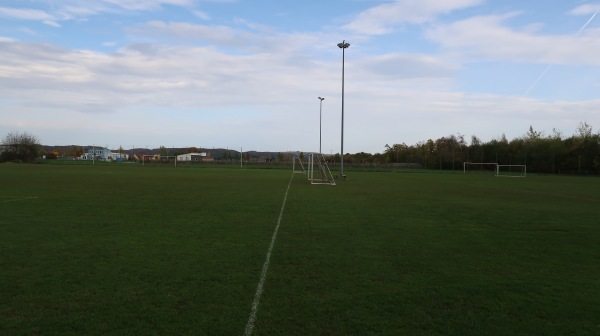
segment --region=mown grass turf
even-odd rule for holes
[[[274,172],[200,169],[141,169],[137,167],[41,166],[2,167],[2,196],[37,196],[37,199],[0,203],[2,237],[0,241],[0,295],[1,333],[34,334],[203,334],[239,334],[247,317],[264,257],[289,176],[287,171]]]
[[[271,268],[257,323],[257,335],[289,334],[288,325],[299,334],[412,335],[481,335],[596,334],[600,332],[600,267],[600,249],[598,180],[560,177],[496,178],[486,175],[363,173],[352,173],[350,181],[342,182],[336,187],[313,187],[297,180],[290,194],[278,243],[271,261]]]
[[[310,186],[301,174],[293,178],[257,316],[254,335],[388,335],[407,334],[430,335],[467,335],[598,334],[600,330],[600,245],[598,179],[543,176],[505,178],[477,175],[350,172],[350,181],[339,181],[337,186]],[[0,334],[185,334],[236,335],[243,334],[266,253],[290,176],[290,170],[232,169],[113,166],[0,165],[0,270]]]

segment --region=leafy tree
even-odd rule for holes
[[[46,159],[50,160],[54,160],[57,159],[60,154],[59,152],[55,151],[50,151],[45,154]]]
[[[56,148],[53,148],[51,152],[52,152],[58,157],[64,156],[63,155],[63,154],[60,149],[55,147]]]
[[[386,144],[384,153],[385,157],[384,156],[385,163],[391,163],[406,162],[408,157],[410,154],[409,147],[404,143],[400,144],[395,144],[391,146]]]
[[[600,133],[593,133],[593,127],[586,122],[580,122],[574,135],[565,139],[559,130],[553,129],[549,135],[545,136],[543,132],[534,130],[531,125],[527,132],[522,136],[509,141],[504,133],[496,139],[486,142],[475,136],[471,136],[471,144],[467,145],[464,135],[459,133],[434,140],[421,141],[414,145],[398,144],[390,145],[386,143],[384,152],[373,155],[362,153],[348,154],[344,156],[346,162],[364,163],[371,162],[386,164],[400,162],[417,163],[428,169],[456,169],[456,165],[465,161],[480,162],[495,162],[506,165],[527,165],[527,172],[570,174],[600,174]]]
[[[65,155],[77,157],[83,155],[84,151],[83,147],[77,146],[71,146]]]
[[[533,142],[539,140],[543,136],[543,132],[539,132],[534,130],[532,126],[530,125],[528,132],[525,135],[525,140],[528,142]]]
[[[160,146],[159,149],[159,154],[162,156],[168,156],[168,149],[166,147],[162,146]]]
[[[578,174],[583,174],[596,173],[600,172],[600,134],[592,134],[592,127],[586,122],[580,122],[577,128],[577,133],[573,136],[565,141],[567,147],[569,152],[568,166],[571,171],[577,171]]]
[[[351,157],[350,162],[358,163],[363,164],[372,163],[372,156],[370,153],[360,152],[349,156]]]
[[[580,122],[577,128],[578,136],[579,138],[584,139],[590,139],[592,136],[592,126],[591,126],[585,122]]]
[[[38,138],[26,132],[22,133],[8,133],[2,142],[2,150],[0,156],[0,162],[18,160],[25,162],[32,162],[39,155],[41,148]]]

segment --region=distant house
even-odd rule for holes
[[[128,154],[115,152],[111,152],[110,157],[111,160],[120,161],[126,161],[129,159],[129,155]]]
[[[86,151],[80,157],[80,159],[85,160],[108,160],[110,156],[111,152],[108,148],[100,147],[90,147],[86,149]]]
[[[124,153],[113,153],[110,149],[102,147],[90,147],[78,158],[84,160],[107,160],[105,161],[112,160],[128,160],[129,155]]]
[[[207,156],[207,153],[203,152],[201,153],[189,153],[178,155],[177,156],[177,161],[180,162],[193,162],[206,160]]]
[[[145,162],[151,160],[153,156],[148,154],[139,153],[137,154],[133,154],[132,159],[138,162],[141,161]]]

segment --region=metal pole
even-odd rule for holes
[[[340,157],[341,161],[340,162],[340,177],[345,178],[343,161],[344,152],[343,148],[344,136],[344,97],[345,63],[345,49],[351,45],[343,40],[343,42],[338,44],[338,47],[342,49],[343,53],[342,72],[342,104],[341,127],[341,150]]]
[[[321,146],[322,140],[322,101],[326,98],[320,97],[317,98],[320,100],[320,132],[319,149],[319,154],[322,154]]]

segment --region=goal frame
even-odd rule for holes
[[[497,165],[496,170],[495,176],[500,177],[526,177],[527,173],[527,170],[526,165]],[[522,169],[521,174],[519,175],[504,175],[500,174],[500,168],[502,167],[521,167]]]
[[[313,184],[326,185],[330,185],[334,186],[336,183],[334,178],[322,154],[314,153],[309,153],[308,156],[309,160],[308,169],[308,180]],[[317,169],[317,176],[315,176],[315,166]]]

